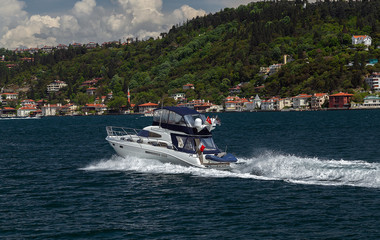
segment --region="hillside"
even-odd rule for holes
[[[62,102],[68,98],[82,104],[93,100],[85,94],[85,88],[80,86],[84,81],[99,77],[103,78],[97,84],[97,96],[105,95],[111,90],[116,97],[113,103],[115,107],[126,103],[126,93],[129,86],[132,94],[132,102],[139,104],[147,101],[158,102],[164,96],[183,91],[181,86],[187,83],[194,83],[195,90],[186,90],[187,99],[200,98],[219,103],[229,94],[229,89],[243,82],[241,96],[250,96],[258,92],[261,96],[293,96],[300,93],[355,91],[368,88],[364,82],[364,76],[373,72],[380,71],[380,64],[368,65],[369,59],[380,59],[380,14],[380,1],[346,2],[341,1],[307,4],[302,1],[288,2],[255,2],[235,9],[226,8],[217,13],[197,18],[172,28],[168,33],[161,33],[162,38],[138,41],[125,45],[115,43],[93,49],[71,47],[67,50],[56,50],[52,53],[17,54],[1,48],[0,55],[6,55],[5,62],[0,62],[0,88],[12,85],[30,87],[26,97],[36,99],[47,98],[51,101]],[[59,93],[47,96],[46,85],[56,79],[68,82],[68,87]],[[368,49],[363,45],[352,45],[351,40],[352,35],[370,35],[373,43]],[[276,72],[268,76],[260,72],[261,68],[283,62],[285,54],[290,61]],[[10,63],[17,64],[11,70],[5,66]],[[20,61],[24,57],[32,57],[33,61]],[[170,100],[166,99],[166,104],[174,104]]]

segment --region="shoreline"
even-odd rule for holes
[[[380,110],[380,108],[352,108],[348,109],[320,109],[316,110],[306,109],[298,110],[294,109],[282,110],[264,110],[242,111],[232,111],[210,112],[199,112],[205,114],[227,113],[241,113],[245,112],[252,113],[261,113],[282,112],[311,112],[332,111],[340,111],[371,110]],[[0,117],[0,119],[7,119],[11,120],[24,119],[39,119],[49,117],[71,117],[92,116],[109,116],[130,115],[134,115],[144,117],[152,117],[150,116],[144,116],[144,113],[126,113],[128,114],[120,113],[112,113],[110,114],[94,114],[88,115],[90,114],[68,115],[51,115],[47,116],[29,117],[14,116]]]

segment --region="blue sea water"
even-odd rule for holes
[[[105,126],[109,125],[141,128],[150,124],[152,119],[134,115],[113,116],[57,117],[34,119],[0,120],[0,239],[380,239],[380,149],[379,145],[380,111],[365,111],[287,112],[231,113],[219,114],[223,125],[214,131],[214,138],[219,147],[237,155],[242,164],[234,165],[231,171],[222,171],[164,164],[153,160],[117,156],[105,140],[106,135]]]

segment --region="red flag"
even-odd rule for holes
[[[209,115],[206,120],[209,124],[212,124],[212,122],[210,118],[209,119]]]
[[[203,152],[205,148],[205,146],[203,144],[199,146],[201,147],[199,148],[201,152]]]

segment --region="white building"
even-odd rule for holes
[[[293,107],[293,103],[292,98],[284,98],[283,101],[284,105],[284,109],[285,107],[289,108],[292,108]]]
[[[21,101],[21,104],[23,107],[28,106],[36,106],[36,104],[34,100],[30,99],[26,99],[26,100]]]
[[[171,97],[174,98],[175,101],[181,101],[185,99],[185,93],[174,93],[176,94],[172,94]]]
[[[372,42],[372,38],[370,36],[366,35],[353,35],[352,38],[352,45],[361,44],[363,44],[367,46],[370,46]]]
[[[380,90],[380,72],[376,72],[372,73],[372,75],[366,78],[365,81],[371,88],[374,91],[379,92]]]
[[[317,110],[315,109],[321,109],[323,104],[329,99],[329,97],[327,93],[315,93],[311,98],[311,109]]]
[[[30,113],[33,112],[37,111],[37,108],[33,106],[24,106],[26,107],[22,107],[17,110],[17,116],[22,117],[26,117],[30,116]]]
[[[46,105],[42,107],[41,108],[43,117],[44,116],[54,116],[58,114],[62,106],[61,105],[61,104],[54,105],[52,104],[53,105],[47,104],[49,105]]]
[[[276,106],[275,108],[276,103],[275,103],[274,99],[271,99],[267,100],[263,100],[261,103],[261,110],[266,111],[272,111],[276,110]]]
[[[293,108],[295,109],[299,109],[304,108],[302,109],[307,109],[309,108],[310,100],[312,96],[313,95],[301,94],[300,94],[294,97],[293,98]]]
[[[238,101],[226,101],[225,104],[225,110],[228,111],[241,111],[240,106],[238,103]]]
[[[260,98],[257,94],[256,95],[253,101],[254,107],[254,109],[260,109],[261,107],[262,100]]]
[[[366,107],[380,108],[380,97],[378,96],[367,96],[364,98],[364,102],[363,106]]]
[[[18,98],[18,93],[1,93],[1,95],[5,95],[5,99],[8,100],[17,100]]]
[[[48,85],[47,86],[47,92],[49,93],[53,92],[57,92],[62,88],[67,86],[67,84],[63,81],[55,80],[55,81],[51,83]]]
[[[153,103],[149,102],[144,104],[138,105],[139,111],[139,113],[145,113],[150,112],[157,108],[160,105]]]
[[[223,110],[223,106],[221,105],[212,105],[211,107],[206,110],[206,112],[222,112]]]

